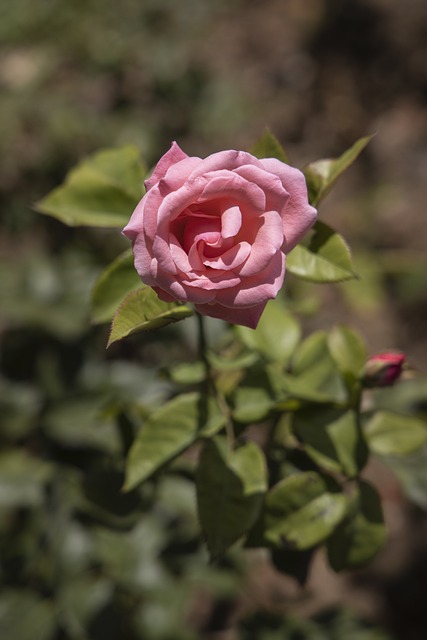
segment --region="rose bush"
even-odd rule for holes
[[[187,156],[174,141],[168,152],[160,159],[151,176],[145,183],[147,192],[137,206],[123,232],[132,241],[136,270],[144,283],[153,287],[162,301],[180,301],[194,303],[198,313],[255,328],[268,300],[276,297],[284,279],[286,254],[291,251],[315,221],[316,211],[309,203],[304,175],[298,170],[274,158],[259,159],[246,152],[231,150],[218,152],[204,159]]]

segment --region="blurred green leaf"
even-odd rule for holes
[[[196,479],[198,508],[200,521],[210,554],[214,558],[220,555],[249,530],[257,518],[261,508],[263,495],[267,488],[266,465],[264,457],[258,446],[252,442],[247,442],[235,450],[230,450],[226,437],[217,437],[206,442],[200,458]]]
[[[195,392],[179,395],[150,416],[143,424],[130,450],[126,468],[125,490],[130,490],[153,474],[160,467],[179,455],[200,437],[210,437],[216,433],[224,426],[225,420],[214,400]]]
[[[23,450],[17,449],[10,450],[0,453],[0,508],[27,507],[36,507],[42,505],[44,498],[44,488],[53,473],[54,467],[50,464],[30,455]]]
[[[310,203],[314,206],[317,206],[321,200],[325,197],[341,174],[354,162],[373,137],[374,136],[370,135],[359,139],[354,145],[345,152],[337,159],[323,159],[309,164],[303,169],[307,182]]]
[[[305,472],[291,475],[274,486],[267,495],[265,505],[264,524],[266,541],[274,546],[303,550],[317,545],[328,537],[345,515],[347,501],[343,494],[329,492],[325,481],[319,474],[312,472]]]
[[[360,336],[353,330],[349,327],[340,325],[333,328],[328,337],[328,346],[332,357],[338,368],[345,377],[356,380],[366,360],[366,350],[363,342]]]
[[[111,330],[108,342],[108,347],[115,342],[140,331],[156,329],[177,321],[191,316],[193,312],[188,306],[178,303],[167,303],[160,300],[155,292],[151,287],[144,286],[127,295],[115,313],[112,323]]]
[[[305,244],[299,244],[287,255],[286,267],[288,271],[304,279],[316,282],[338,282],[354,278],[355,274],[350,250],[343,237],[323,222],[317,221],[308,236]]]
[[[143,194],[143,182],[146,172],[140,161],[139,150],[131,145],[120,148],[100,151],[89,157],[69,173],[64,184],[55,189],[35,205],[39,212],[55,217],[70,226],[123,227],[128,221],[132,212]]]
[[[328,556],[330,564],[335,571],[350,570],[362,566],[370,561],[384,545],[386,538],[386,531],[383,516],[380,497],[372,486],[364,481],[360,481],[355,495],[352,499],[348,515],[338,526],[328,541]]]
[[[367,462],[368,450],[359,426],[356,411],[343,411],[327,408],[316,407],[301,410],[295,413],[292,424],[295,435],[303,442],[305,451],[319,466],[327,471],[342,473],[351,478],[356,476]]]
[[[102,396],[81,396],[64,400],[53,405],[47,412],[44,418],[44,428],[47,435],[58,443],[67,448],[93,448],[112,453],[121,449],[115,422],[115,415],[110,414],[106,407],[106,399]]]
[[[102,323],[110,321],[113,317],[118,307],[127,294],[142,286],[140,278],[135,269],[132,250],[128,250],[122,254],[107,267],[101,274],[96,282],[92,291],[91,310],[91,318],[94,323]]]
[[[53,638],[56,628],[56,621],[54,615],[53,603],[47,599],[41,599],[34,593],[29,590],[22,589],[18,590],[7,589],[3,592],[0,598],[0,637],[5,640],[49,640]]]
[[[415,417],[394,413],[387,411],[378,411],[372,417],[365,426],[365,431],[370,449],[375,453],[381,455],[388,455],[405,456],[421,448],[427,441],[427,426],[426,422]]]
[[[249,348],[256,351],[271,361],[283,364],[287,364],[296,348],[301,336],[301,330],[299,324],[292,314],[287,311],[280,302],[276,300],[272,300],[267,304],[259,323],[255,330],[240,326],[235,327],[237,333],[242,342]]]
[[[283,147],[274,135],[273,135],[267,127],[263,134],[254,144],[250,151],[251,154],[260,159],[267,158],[275,158],[285,163],[289,163],[289,159],[286,152]]]

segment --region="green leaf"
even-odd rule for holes
[[[357,568],[369,562],[385,544],[386,534],[380,498],[374,488],[365,481],[361,481],[350,506],[348,515],[339,525],[328,541],[328,556],[330,564],[335,571],[349,570]]]
[[[293,429],[296,436],[303,442],[306,453],[325,471],[342,473],[351,478],[357,475],[366,463],[368,451],[357,421],[357,414],[353,411],[343,411],[327,408],[315,407],[306,409],[296,412],[293,421]]]
[[[294,355],[292,362],[292,374],[283,374],[279,380],[285,393],[294,398],[316,402],[345,402],[348,397],[348,393],[337,367],[330,354],[328,347],[328,337],[326,332],[320,331],[314,333],[301,343]]]
[[[306,244],[299,244],[287,255],[286,267],[288,271],[304,279],[315,282],[338,282],[354,278],[355,274],[350,250],[344,239],[330,227],[322,222],[317,221],[307,236]]]
[[[292,315],[283,306],[278,300],[272,300],[267,304],[259,323],[255,330],[240,326],[235,327],[237,333],[242,342],[252,350],[256,351],[272,362],[279,362],[282,364],[287,364],[294,352],[297,346],[301,336],[301,330],[299,324]]]
[[[266,497],[264,520],[264,528],[266,541],[275,546],[302,550],[310,548],[325,540],[332,532],[345,515],[346,507],[346,499],[344,495],[329,491],[325,481],[320,475],[313,472],[305,472],[291,475],[273,487]]]
[[[28,454],[18,449],[14,449],[0,454],[0,508],[29,507],[39,507],[43,502],[45,498],[45,486],[52,475],[54,467],[50,464]]]
[[[7,589],[3,593],[0,599],[0,637],[5,639],[16,640],[50,640],[54,637],[56,629],[56,623],[54,613],[54,607],[52,601],[40,598],[34,593],[26,589]]]
[[[128,294],[142,286],[140,278],[134,267],[133,251],[129,249],[115,259],[101,274],[97,280],[92,291],[91,310],[91,317],[93,322],[97,324],[101,323],[108,322],[112,319],[119,305]]]
[[[150,416],[143,424],[129,452],[126,468],[125,490],[130,490],[153,474],[162,466],[176,457],[201,437],[210,437],[219,431],[225,424],[225,419],[214,400],[193,391],[193,393],[179,395]]]
[[[315,207],[325,197],[341,174],[353,163],[374,136],[370,135],[360,139],[349,149],[338,158],[334,159],[324,159],[311,163],[305,167],[304,172],[307,182],[310,203]]]
[[[114,316],[108,343],[108,347],[115,342],[140,331],[156,329],[177,321],[192,316],[192,310],[187,306],[180,303],[167,303],[160,300],[155,292],[151,287],[144,286],[127,295]]]
[[[121,148],[99,151],[85,160],[69,173],[63,185],[59,186],[35,205],[39,212],[52,216],[70,226],[123,227],[127,223],[134,208],[143,195],[143,182],[146,172],[140,161],[138,148],[131,146],[126,146]]]
[[[264,457],[258,446],[251,441],[234,450],[230,450],[225,437],[218,437],[206,442],[200,460],[196,477],[197,496],[199,517],[210,554],[213,558],[219,556],[250,529],[259,515],[263,496],[267,488],[266,466]]]
[[[423,420],[410,416],[394,413],[387,411],[377,411],[365,426],[365,431],[369,446],[372,451],[377,454],[386,456],[390,455],[403,456],[413,453],[422,447],[427,441],[427,425]]]
[[[345,377],[353,380],[357,378],[366,360],[366,350],[363,342],[359,335],[347,326],[336,326],[331,331],[328,338],[328,344],[330,353],[338,368]]]
[[[260,159],[267,158],[275,158],[285,163],[290,163],[286,152],[283,147],[274,135],[266,128],[263,134],[256,142],[250,151],[251,154]]]
[[[274,404],[274,394],[269,381],[265,368],[256,365],[247,371],[247,374],[234,391],[231,397],[233,408],[232,415],[235,420],[242,423],[247,424],[259,422],[267,418]]]

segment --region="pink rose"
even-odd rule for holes
[[[305,178],[300,171],[273,158],[259,160],[247,152],[231,150],[216,153],[204,159],[187,156],[174,141],[169,151],[158,162],[151,177],[145,183],[147,192],[137,206],[123,232],[132,242],[136,269],[144,283],[153,287],[162,301],[183,301],[193,303],[199,313],[255,329],[268,300],[275,298],[283,282],[285,270],[285,254],[291,251],[315,221],[316,211],[308,202]]]

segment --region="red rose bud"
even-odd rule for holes
[[[364,367],[362,380],[365,387],[377,387],[390,386],[400,378],[405,361],[405,355],[400,353],[389,353],[377,354],[368,359]]]

